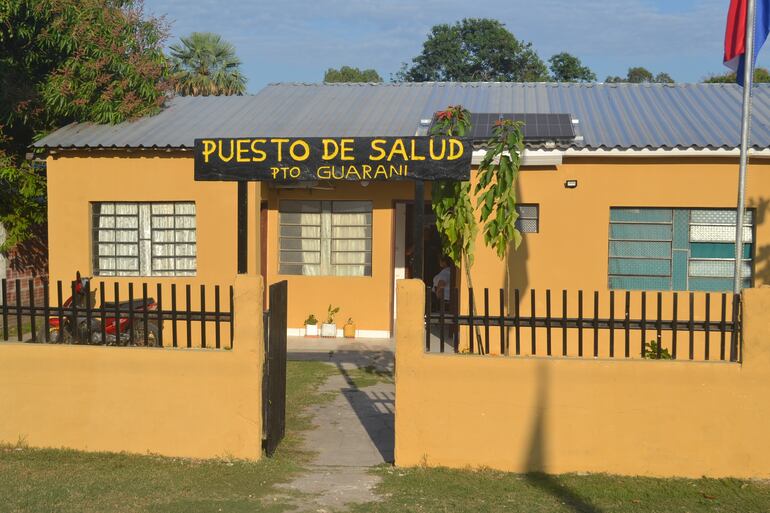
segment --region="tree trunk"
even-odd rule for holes
[[[463,254],[464,263],[463,267],[464,267],[469,289],[469,294],[472,294],[473,285],[471,276],[470,267],[467,256],[464,252]],[[479,354],[484,354],[484,348],[483,344],[479,325],[474,325],[477,344]],[[475,318],[477,316],[475,296],[472,305],[473,305],[472,314]],[[459,312],[460,306],[458,303],[458,314]]]

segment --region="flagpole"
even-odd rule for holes
[[[743,231],[745,204],[745,192],[751,121],[751,93],[753,77],[755,18],[755,0],[748,0],[746,20],[744,66],[744,77],[741,134],[738,201],[737,211],[734,282],[734,294],[740,294],[742,287],[743,253]]]

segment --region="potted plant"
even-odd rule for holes
[[[339,312],[340,308],[338,307],[334,307],[330,304],[328,307],[326,321],[322,324],[321,329],[321,337],[336,337],[336,325],[334,322],[334,316]]]
[[[356,334],[356,327],[354,323],[352,318],[349,318],[343,328],[343,334],[345,338],[355,338]]]
[[[305,326],[305,337],[318,337],[318,321],[316,317],[311,313],[304,322]]]

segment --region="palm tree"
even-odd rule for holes
[[[240,62],[235,53],[235,49],[233,45],[223,40],[220,35],[208,32],[193,32],[189,36],[180,38],[180,43],[170,46],[171,60],[173,65],[175,82],[175,91],[181,95],[201,96],[216,95],[239,95],[244,94],[246,87],[246,80],[240,71]]]

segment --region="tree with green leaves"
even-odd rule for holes
[[[356,67],[344,66],[338,69],[330,68],[326,70],[323,81],[327,83],[380,83],[384,81],[375,69],[366,69],[362,70]]]
[[[583,65],[579,58],[566,52],[562,52],[552,56],[548,61],[551,74],[551,80],[559,82],[595,82],[597,78],[594,72],[588,67]]]
[[[662,72],[655,75],[644,67],[633,67],[628,69],[626,77],[612,76],[608,76],[605,80],[606,83],[674,83],[673,78],[668,73]]]
[[[34,226],[45,221],[45,179],[42,169],[25,158],[32,141],[50,131],[74,121],[91,121],[101,123],[115,123],[157,112],[167,97],[169,68],[162,49],[168,28],[162,20],[144,14],[141,2],[130,0],[4,0],[0,5],[0,222],[5,226],[8,237],[1,249],[5,250],[30,237]]]
[[[520,41],[497,20],[471,18],[462,20],[452,25],[446,24],[435,25],[427,37],[420,55],[413,58],[411,64],[404,63],[401,70],[395,76],[396,81],[416,82],[437,81],[544,81],[548,79],[547,68],[530,43]]]
[[[477,214],[482,227],[485,245],[493,249],[501,260],[507,259],[511,246],[515,249],[519,247],[522,237],[515,224],[519,216],[516,207],[516,181],[518,177],[523,143],[522,123],[509,120],[502,120],[495,125],[491,138],[485,144],[486,153],[479,167],[476,185],[472,188],[470,182],[460,181],[437,181],[432,183],[432,207],[436,220],[436,227],[442,241],[442,250],[456,265],[464,269],[469,288],[473,288],[471,270],[474,261],[473,248],[478,231]],[[471,127],[469,111],[461,106],[451,106],[440,112],[432,130],[433,135],[457,136],[462,137],[469,132]],[[483,351],[480,332],[476,331],[478,351]],[[506,285],[509,279],[506,265]]]
[[[198,96],[243,95],[246,90],[246,79],[240,71],[241,62],[236,55],[235,48],[232,44],[222,39],[220,35],[208,32],[193,32],[188,36],[180,38],[179,43],[170,46],[171,60],[173,64],[175,87],[177,93],[184,96]]]
[[[705,83],[736,83],[737,81],[735,72],[729,72],[722,74],[712,74],[703,81]],[[756,83],[766,83],[770,82],[770,73],[766,68],[758,67],[754,69],[753,82]]]

